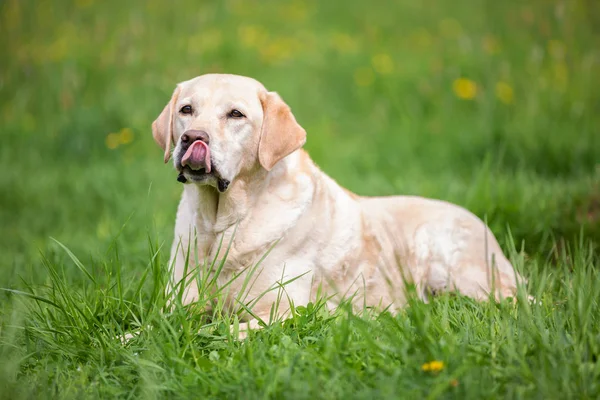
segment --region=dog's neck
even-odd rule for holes
[[[217,234],[222,232],[243,220],[251,211],[259,196],[263,192],[268,180],[268,172],[263,170],[254,173],[240,176],[233,180],[226,191],[221,193],[214,186],[190,184],[184,186],[184,195],[190,200],[188,204],[192,205],[196,214],[197,228],[201,231]]]
[[[306,174],[306,170],[314,167],[308,156],[303,150],[299,150],[278,162],[271,171],[267,171],[260,167],[250,173],[241,174],[233,180],[226,191],[221,194],[214,186],[189,184],[184,185],[184,194],[195,215],[196,229],[200,232],[219,234],[250,217],[258,204],[268,204],[281,197],[288,197],[293,193],[299,193],[306,189],[306,183],[300,185],[298,180],[289,177],[297,176],[301,171]]]

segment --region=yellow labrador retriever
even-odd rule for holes
[[[441,291],[456,291],[479,300],[514,296],[521,278],[504,255],[492,233],[481,220],[467,210],[446,202],[413,196],[361,197],[343,188],[319,169],[302,148],[306,140],[306,132],[296,121],[290,109],[276,93],[268,91],[255,79],[232,75],[208,74],[180,83],[169,102],[152,126],[154,138],[164,151],[165,163],[172,157],[179,181],[184,183],[175,226],[175,236],[171,252],[175,282],[182,280],[189,252],[189,260],[223,259],[226,246],[231,243],[223,269],[217,279],[218,284],[228,284],[228,304],[235,309],[237,298],[252,303],[252,314],[268,321],[273,303],[279,302],[279,315],[285,315],[291,301],[298,306],[313,301],[318,291],[331,296],[328,305],[335,307],[343,297],[350,298],[357,307],[401,307],[405,302],[406,283],[414,284],[421,299]],[[197,286],[191,283],[185,293],[184,303],[192,302],[198,297]],[[279,282],[291,280],[282,296],[272,289]],[[250,319],[248,326],[257,327],[257,319]],[[256,275],[252,278],[246,277],[250,270]]]

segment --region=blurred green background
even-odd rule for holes
[[[122,263],[134,274],[148,262],[148,235],[167,245],[171,239],[175,210],[181,187],[171,166],[163,166],[161,152],[151,138],[150,124],[166,104],[177,82],[214,71],[252,76],[282,95],[308,133],[307,150],[323,170],[343,185],[362,195],[416,194],[454,201],[487,219],[503,245],[509,232],[529,253],[547,256],[557,241],[584,237],[600,243],[600,4],[596,1],[443,1],[209,1],[46,1],[4,0],[0,5],[0,127],[0,287],[19,285],[19,275],[29,282],[44,282],[45,273],[40,264],[40,253],[57,262],[65,256],[49,238],[57,238],[87,262],[102,264],[113,241],[118,244]]]

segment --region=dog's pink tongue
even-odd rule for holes
[[[198,140],[193,142],[187,150],[182,158],[181,162],[182,166],[189,166],[193,170],[198,170],[204,168],[206,173],[210,173],[211,169],[210,155],[210,151],[207,145],[202,141]]]

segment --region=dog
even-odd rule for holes
[[[359,196],[342,187],[318,168],[305,151],[306,133],[281,97],[252,78],[223,74],[206,74],[178,84],[169,102],[152,125],[153,137],[164,152],[165,164],[171,159],[184,188],[177,212],[171,256],[174,282],[181,282],[187,273],[207,260],[224,259],[222,268],[216,278],[217,286],[228,285],[225,303],[231,310],[241,310],[241,303],[250,304],[251,313],[245,312],[245,330],[257,328],[260,320],[269,320],[273,306],[277,304],[277,315],[284,317],[292,305],[304,305],[315,300],[318,293],[327,295],[327,307],[335,308],[345,298],[355,307],[397,310],[407,303],[407,283],[423,301],[437,293],[455,291],[478,300],[515,297],[518,286],[524,281],[504,255],[494,235],[480,219],[465,209],[447,202],[414,196],[368,197]],[[182,300],[185,305],[198,300],[198,287],[191,282],[185,289]],[[272,288],[286,281],[283,296]]]

